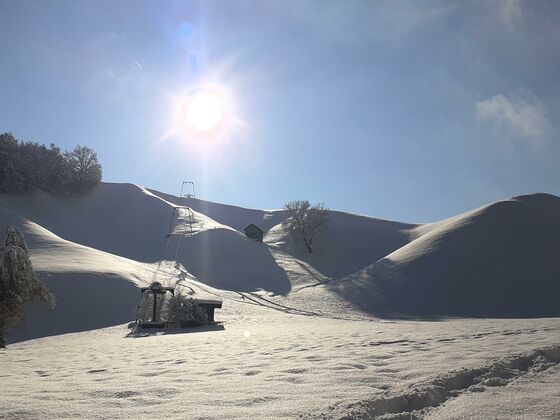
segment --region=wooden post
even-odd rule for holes
[[[153,293],[153,311],[152,322],[156,322],[156,318],[157,298],[158,293]]]

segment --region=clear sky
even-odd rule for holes
[[[0,131],[11,131],[18,139],[57,144],[66,149],[85,144],[98,152],[106,181],[134,183],[178,194],[183,181],[195,181],[198,198],[256,208],[279,208],[288,200],[301,198],[324,202],[329,208],[418,223],[436,220],[509,196],[538,191],[560,193],[560,1],[324,1],[278,0],[168,1],[0,0]],[[231,122],[218,138],[196,138],[189,132],[174,128],[181,98],[201,86],[219,90]]]

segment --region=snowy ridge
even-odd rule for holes
[[[438,223],[413,229],[415,239],[365,268],[329,284],[331,290],[358,304],[364,311],[381,315],[388,313],[419,316],[434,315],[513,317],[559,316],[560,310],[554,297],[560,295],[560,263],[555,253],[560,246],[560,198],[547,194],[535,194],[516,197],[491,204]]]
[[[196,211],[203,214],[220,223],[231,227],[241,232],[249,223],[255,223],[266,232],[273,226],[282,221],[285,217],[285,212],[282,210],[261,210],[244,208],[236,206],[211,202],[190,197],[180,197],[158,191],[149,188],[148,191],[172,204],[179,206],[187,206]]]

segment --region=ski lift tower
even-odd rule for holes
[[[180,197],[183,198],[195,198],[195,185],[193,181],[183,181],[182,184]]]

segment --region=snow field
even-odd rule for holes
[[[325,317],[293,315],[243,301],[231,293],[218,318],[226,323],[221,327],[195,329],[185,333],[175,331],[155,332],[139,337],[127,337],[129,331],[125,325],[16,343],[2,354],[4,363],[0,381],[0,403],[4,417],[31,418],[43,417],[52,418],[149,418],[157,415],[175,418],[251,418],[338,417],[368,418],[372,414],[396,414],[438,405],[453,398],[472,385],[479,386],[482,394],[493,388],[487,379],[500,378],[510,381],[521,374],[510,372],[535,370],[539,362],[542,367],[558,362],[558,349],[531,353],[532,349],[556,345],[560,327],[555,320],[454,320],[430,322],[402,322],[333,320]],[[512,362],[495,362],[509,355]]]

